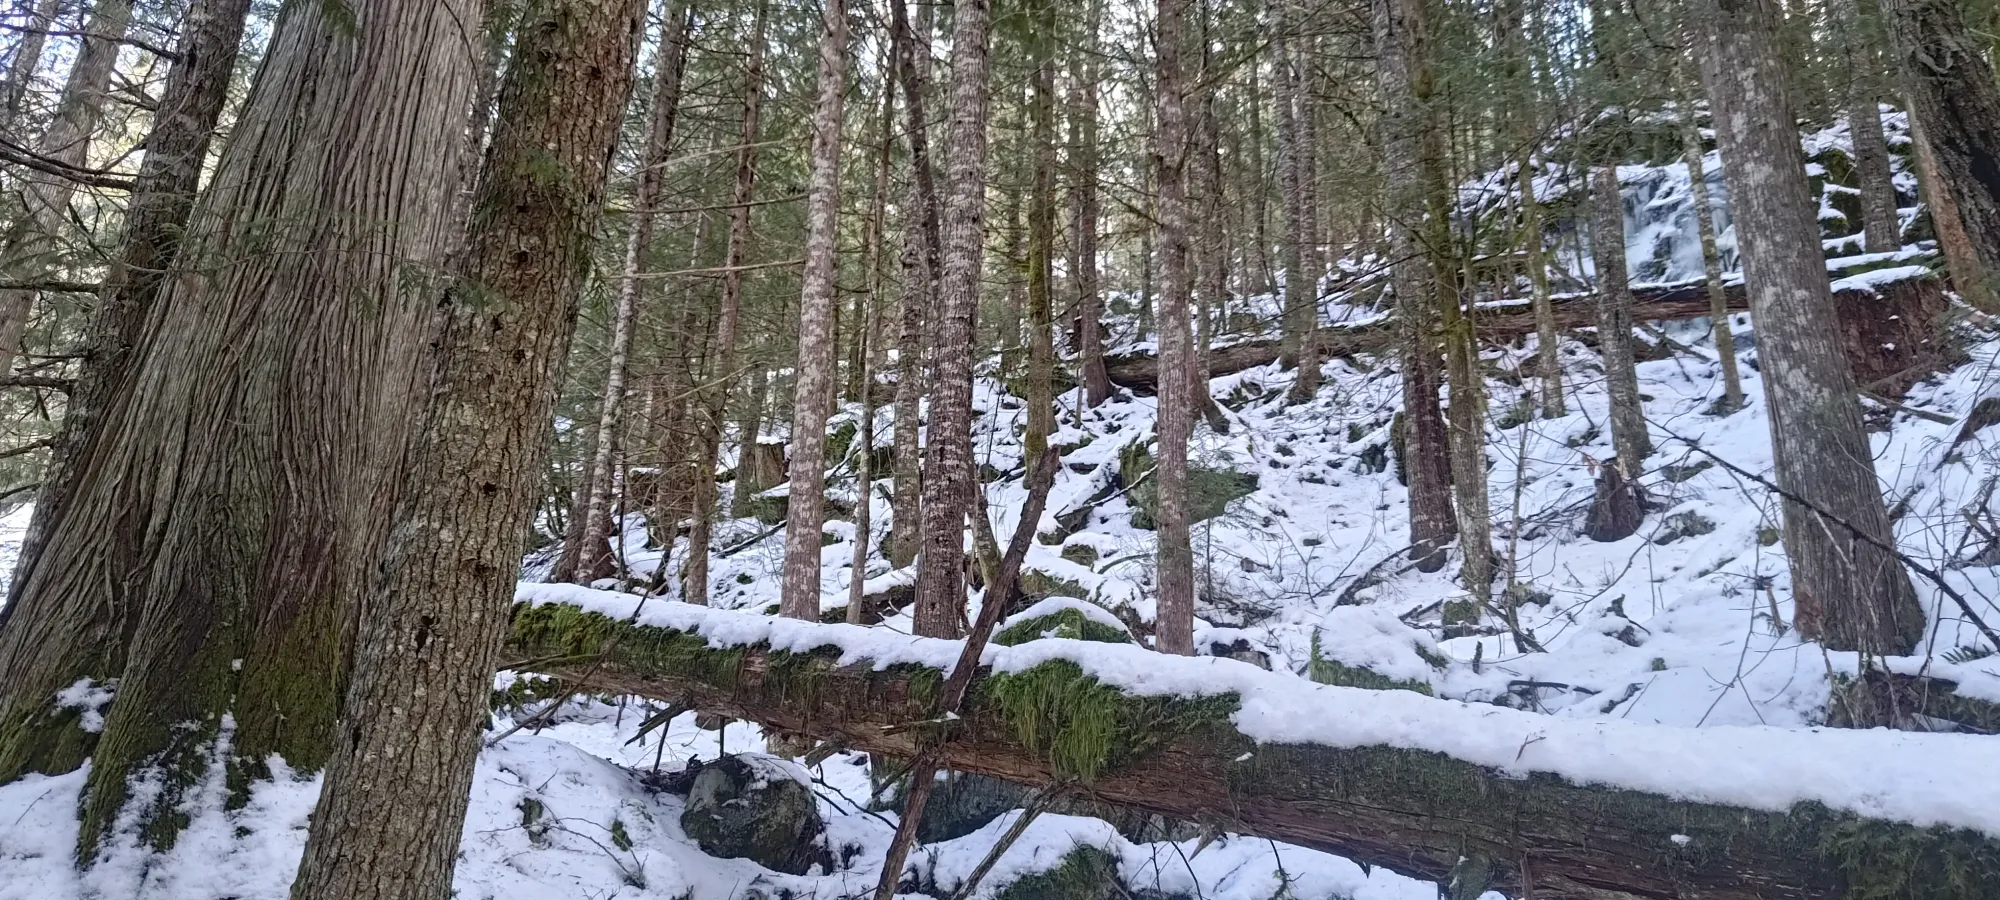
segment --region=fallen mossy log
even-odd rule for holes
[[[1436,752],[1392,746],[1256,742],[1234,725],[1240,695],[1136,696],[1101,682],[1070,660],[1030,654],[1041,663],[1020,671],[979,673],[959,718],[938,722],[933,709],[944,675],[930,665],[907,662],[876,670],[874,658],[841,660],[837,645],[796,653],[760,643],[718,647],[692,630],[635,625],[560,603],[519,606],[503,656],[510,668],[590,681],[591,689],[651,697],[904,759],[934,748],[943,767],[1033,785],[1074,778],[1097,800],[1322,850],[1419,878],[1458,885],[1451,896],[1476,897],[1485,889],[1538,897],[1746,900],[1991,897],[2000,879],[2000,841],[1969,828],[1921,827],[1804,801],[1781,812],[1676,799],[1662,794],[1573,782],[1548,772],[1510,773]],[[823,632],[829,645],[867,633],[853,627],[784,622],[782,645],[805,649]],[[710,634],[754,635],[760,626],[737,613],[700,613],[719,619],[688,626]],[[1386,704],[1450,704],[1401,692],[1369,693]],[[934,659],[924,643],[881,659]],[[1224,685],[1252,676],[1216,667]],[[1744,759],[1701,760],[1722,769],[1741,768]],[[1145,653],[1138,649],[1089,644],[1100,652]],[[1160,664],[1232,664],[1161,657]],[[1850,740],[1860,732],[1805,737]],[[1342,690],[1299,683],[1300,692]],[[1040,641],[1004,654],[1058,645]],[[1519,753],[1539,753],[1531,736]]]
[[[1896,396],[1929,371],[1925,364],[1945,360],[1941,320],[1948,307],[1943,280],[1927,275],[1876,284],[1871,288],[1849,287],[1834,292],[1845,348],[1859,383],[1872,383],[1893,375],[1905,375],[1908,380],[1884,387]],[[1708,316],[1711,308],[1703,284],[1695,283],[1635,288],[1634,322],[1678,320]],[[1397,346],[1399,324],[1391,315],[1361,323],[1320,327],[1315,335],[1323,357],[1385,352]],[[1536,326],[1527,300],[1482,308],[1474,319],[1480,339],[1497,343],[1535,332]],[[1246,341],[1212,348],[1207,355],[1212,376],[1226,375],[1269,364],[1280,357],[1279,339]],[[1158,361],[1151,352],[1107,355],[1105,368],[1114,384],[1145,393],[1153,391]],[[1566,295],[1551,303],[1559,331],[1597,326],[1596,295]],[[1738,312],[1749,309],[1741,282],[1726,287],[1729,308]]]

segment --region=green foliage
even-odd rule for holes
[[[1109,643],[1132,643],[1131,637],[1124,631],[1094,620],[1076,608],[1064,608],[1050,614],[1019,622],[1001,631],[992,638],[992,643],[1003,646],[1012,646],[1043,638],[1043,636]]]
[[[1012,882],[995,894],[995,900],[1097,900],[1101,898],[1118,896],[1123,893],[1117,886],[1118,866],[1116,859],[1102,849],[1081,844],[1064,856],[1059,864],[1051,869],[1026,875]]]
[[[1235,694],[1196,698],[1130,696],[1087,675],[1076,663],[1058,659],[1019,673],[996,673],[982,685],[983,696],[998,709],[1016,737],[1031,750],[1046,757],[1057,774],[1088,783],[1102,773],[1128,761],[1140,758],[1180,735],[1204,728],[1228,728],[1228,717],[1239,705]]]
[[[1971,900],[1991,897],[1995,885],[2000,885],[2000,844],[1973,830],[1938,827],[1927,828],[1847,817],[1822,831],[1819,848],[1821,857],[1835,867],[1844,883],[1843,900],[1903,900],[1910,897],[1931,900]]]
[[[1320,635],[1316,630],[1312,637],[1308,667],[1308,677],[1316,683],[1374,690],[1407,690],[1434,697],[1434,692],[1429,682],[1395,679],[1364,667],[1352,666],[1323,657],[1321,650]],[[1443,661],[1422,648],[1417,647],[1428,663],[1435,658],[1433,665],[1442,668]]]

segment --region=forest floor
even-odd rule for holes
[[[1247,647],[1267,654],[1275,671],[1304,675],[1316,639],[1322,656],[1474,704],[1497,703],[1560,717],[1700,727],[1758,725],[1804,728],[1823,722],[1832,679],[1856,663],[1796,637],[1782,548],[1765,544],[1775,515],[1769,493],[1693,451],[1696,444],[1748,472],[1769,473],[1772,458],[1756,369],[1745,366],[1748,407],[1723,417],[1707,414],[1721,387],[1699,322],[1666,331],[1692,351],[1638,367],[1657,444],[1646,483],[1659,505],[1634,537],[1596,544],[1579,533],[1592,482],[1586,457],[1609,457],[1596,359],[1584,346],[1565,344],[1572,413],[1489,432],[1497,552],[1547,601],[1522,606],[1520,623],[1547,651],[1525,653],[1490,611],[1445,631],[1441,604],[1461,596],[1448,571],[1426,575],[1379,563],[1405,544],[1403,499],[1386,433],[1400,396],[1393,371],[1334,360],[1315,403],[1283,406],[1289,375],[1272,367],[1215,380],[1211,390],[1230,407],[1227,435],[1200,428],[1195,455],[1204,468],[1256,474],[1256,489],[1196,526],[1204,652]],[[460,898],[639,897],[854,896],[873,884],[895,813],[865,811],[871,790],[864,759],[838,754],[810,770],[786,763],[818,793],[830,844],[851,866],[818,876],[791,876],[704,855],[678,827],[681,797],[649,788],[644,773],[765,746],[751,725],[700,731],[689,714],[634,744],[643,708],[574,700],[544,730],[513,733],[482,754],[456,883]],[[193,823],[172,852],[150,857],[122,834],[104,863],[79,876],[70,864],[82,772],[0,786],[0,899],[71,900],[92,897],[283,898],[319,783],[278,770],[243,809],[224,811],[220,778],[192,803]],[[1435,887],[1314,851],[1247,838],[1134,845],[1098,820],[1047,815],[1032,825],[980,889],[988,897],[1021,875],[1052,867],[1079,844],[1107,849],[1128,886],[1221,899],[1434,897]],[[1150,618],[1152,532],[1131,525],[1132,496],[1101,497],[1126,448],[1149,439],[1154,400],[1126,396],[1075,419],[1071,405],[1056,443],[1070,447],[1043,532],[1098,495],[1087,522],[1058,544],[1036,544],[1027,566],[1076,599],[1126,610],[1137,625]],[[1881,410],[1874,445],[1907,551],[1938,566],[1968,597],[2000,596],[1989,548],[1964,515],[1983,518],[2000,465],[2000,435],[1980,432],[1955,445],[1957,427]],[[1960,680],[1960,693],[2000,701],[2000,659],[1945,655],[1975,638],[1931,585],[1918,583],[1937,628],[1929,657],[1900,662]],[[1904,405],[1962,418],[1995,380],[2000,340],[1968,342],[1969,361],[1914,388]],[[717,562],[718,605],[756,612],[775,602],[781,535]],[[999,473],[1018,469],[1021,406],[993,380],[980,381],[979,460]],[[1010,815],[963,839],[923,847],[912,857],[925,882],[951,888],[1009,825]],[[853,527],[830,522],[823,577],[829,610],[846,596]],[[1520,398],[1512,373],[1533,347],[1486,353],[1496,421]],[[986,484],[1003,535],[1022,495],[1017,479]],[[628,562],[641,577],[661,557],[636,528],[628,535]],[[867,576],[879,588],[908,577],[875,557]],[[0,547],[11,546],[25,511],[0,519]],[[764,527],[748,519],[728,525],[721,544]],[[1754,334],[1738,316],[1738,347],[1754,362]],[[876,521],[889,515],[878,483]],[[907,632],[906,615],[880,627]]]
[[[1489,485],[1502,584],[1519,584],[1518,634],[1493,610],[1462,607],[1453,565],[1434,575],[1408,570],[1406,504],[1389,431],[1402,399],[1395,369],[1368,358],[1330,360],[1312,403],[1283,404],[1293,374],[1268,365],[1213,380],[1230,428],[1198,427],[1191,453],[1208,486],[1214,514],[1195,524],[1199,653],[1264,657],[1274,672],[1307,680],[1314,655],[1468,704],[1495,704],[1568,720],[1799,731],[1824,724],[1833,684],[1858,668],[1854,658],[1799,639],[1773,495],[1732,468],[1769,477],[1772,454],[1754,331],[1742,313],[1732,318],[1748,405],[1722,416],[1713,413],[1723,389],[1707,322],[1661,323],[1677,352],[1637,367],[1655,445],[1643,481],[1655,504],[1635,536],[1602,544],[1583,535],[1596,461],[1611,458],[1600,362],[1582,342],[1562,344],[1569,414],[1548,420],[1524,413],[1534,342],[1487,349]],[[691,712],[635,742],[646,706],[587,696],[568,703],[541,728],[509,733],[481,755],[456,878],[459,899],[858,897],[873,887],[896,813],[872,811],[866,759],[839,753],[812,767],[779,763],[815,791],[837,870],[798,877],[704,854],[679,826],[683,798],[651,786],[694,760],[766,749],[762,733],[744,722],[702,731]],[[320,783],[277,766],[240,809],[226,810],[221,775],[190,799],[191,824],[170,852],[148,855],[124,829],[99,865],[80,875],[71,864],[84,771],[0,786],[0,900],[155,897],[185,900],[285,898]],[[1935,568],[1990,621],[2000,621],[1999,431],[1958,425],[2000,387],[2000,338],[1962,326],[1956,337],[1968,359],[1917,384],[1899,403],[1954,420],[1951,424],[1869,403],[1873,448],[1903,551]],[[1152,436],[1155,399],[1126,394],[1081,413],[1074,393],[1062,396],[1056,437],[1064,462],[1025,566],[1038,593],[1104,609],[1143,634],[1152,618],[1154,533],[1144,527],[1146,447]],[[1098,819],[1049,815],[1034,822],[977,890],[983,899],[1089,845],[1109,853],[1126,888],[1218,900],[1435,898],[1436,887],[1319,852],[1251,838],[1135,844]],[[975,450],[997,535],[1012,532],[1023,498],[1020,436],[1026,409],[989,364],[975,391]],[[1959,694],[2000,703],[2000,664],[1935,584],[1916,580],[1934,629],[1918,656],[1887,664],[1957,681]],[[776,605],[784,535],[750,518],[721,525],[711,588],[717,607],[758,613]],[[961,839],[920,847],[911,857],[920,883],[944,900],[1012,822],[1012,813]],[[851,519],[827,523],[821,594],[829,615],[846,601],[856,534]],[[861,574],[871,595],[908,583],[913,573],[889,568],[879,549],[890,518],[887,479],[871,487],[874,549]],[[624,536],[623,560],[640,585],[663,563],[675,571],[686,546],[652,547],[635,516]],[[0,518],[0,570],[10,569],[26,508]],[[832,479],[832,499],[851,506],[856,498],[851,451]],[[1114,297],[1113,331],[1134,347],[1127,298]],[[1321,318],[1349,322],[1369,312],[1334,304]],[[497,716],[490,738],[541,706]],[[840,433],[860,417],[850,404],[827,427]],[[889,445],[890,415],[879,411],[876,445]],[[908,633],[907,608],[877,627]],[[1967,772],[1936,771],[1928,777],[1947,785]]]

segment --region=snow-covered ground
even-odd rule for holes
[[[1239,691],[1238,727],[1263,740],[1380,741],[1435,750],[1491,765],[1778,810],[1801,798],[1909,822],[1947,822],[2000,834],[2000,787],[1978,761],[1990,737],[1812,730],[1824,721],[1832,684],[1858,662],[1799,639],[1773,496],[1708,457],[1765,476],[1773,466],[1754,330],[1742,314],[1732,319],[1749,405],[1725,416],[1710,414],[1722,388],[1706,321],[1661,325],[1687,352],[1637,367],[1655,445],[1643,483],[1658,503],[1636,536],[1600,544],[1581,534],[1596,462],[1611,457],[1601,366],[1584,344],[1563,343],[1569,414],[1551,420],[1521,414],[1535,342],[1486,350],[1491,506],[1501,573],[1543,598],[1520,607],[1519,625],[1543,650],[1530,653],[1491,612],[1446,629],[1444,605],[1463,596],[1451,574],[1411,572],[1396,554],[1407,545],[1407,512],[1388,433],[1402,399],[1394,366],[1370,357],[1327,361],[1315,400],[1286,407],[1291,374],[1271,365],[1214,379],[1210,392],[1227,407],[1228,433],[1200,426],[1191,450],[1199,467],[1256,476],[1256,488],[1195,527],[1201,651],[1243,645],[1270,658],[1270,674],[1233,660],[1166,660],[1137,649],[1047,640],[991,652],[1004,668],[1059,656],[1084,661],[1101,677],[1137,691]],[[648,787],[646,774],[765,745],[750,725],[702,731],[689,714],[636,742],[642,704],[575,700],[544,730],[513,733],[482,753],[455,886],[461,899],[835,897],[859,896],[874,884],[896,813],[870,811],[866,761],[843,753],[797,775],[813,784],[839,870],[796,877],[702,854],[680,829],[681,798]],[[171,853],[148,857],[121,833],[103,864],[80,876],[70,864],[82,772],[0,786],[0,900],[283,898],[318,787],[277,765],[244,809],[224,811],[219,782],[191,800],[193,823]],[[1129,450],[1151,442],[1156,401],[1126,394],[1088,411],[1072,393],[1062,397],[1055,444],[1067,450],[1049,503],[1026,566],[1061,589],[1143,625],[1154,613],[1154,532],[1132,525],[1133,497],[1116,479]],[[1135,845],[1098,820],[1049,815],[1036,820],[980,888],[983,897],[1087,844],[1109,852],[1127,886],[1222,900],[1432,898],[1435,887],[1321,853],[1255,839]],[[1872,445],[1902,546],[1998,622],[2000,430],[1977,432],[1878,407]],[[808,640],[806,630],[760,615],[777,603],[783,536],[750,519],[720,525],[710,593],[723,615],[648,599],[647,620],[701,629],[714,642]],[[1624,171],[1634,271],[1672,282],[1691,274],[1684,166]],[[1020,477],[1025,406],[991,376],[976,384],[974,441],[997,534],[1011,533],[1025,494]],[[1933,583],[1916,579],[1933,628],[1919,656],[1887,664],[1952,679],[1964,695],[2000,702],[2000,661]],[[908,581],[878,550],[891,520],[886,479],[869,487],[875,550],[856,574],[852,521],[829,521],[822,570],[823,606],[837,609],[856,576],[874,593]],[[1968,361],[1919,384],[1901,403],[1957,419],[2000,390],[2000,337],[1964,330]],[[953,647],[910,638],[907,610],[870,630],[818,629],[881,661],[951,662]],[[1414,683],[1456,703],[1314,685],[1305,677],[1315,644],[1321,657]],[[918,849],[912,862],[947,889],[978,863],[1012,816],[964,838]],[[1356,322],[1378,314],[1360,287],[1376,266],[1347,260],[1325,279],[1324,320]],[[660,564],[678,572],[686,546],[651,547],[635,519],[622,555],[641,585]],[[523,597],[629,611],[638,598],[565,587],[525,586]],[[26,511],[0,519],[0,556],[12,554]],[[850,504],[862,493],[842,464],[830,494]],[[1846,140],[1840,125],[1806,137],[1808,149]],[[1469,207],[1505,186],[1498,181],[1462,190]],[[1276,297],[1246,298],[1245,310],[1274,312]],[[1547,200],[1563,190],[1553,173],[1537,192]],[[875,432],[886,447],[891,423],[884,409]],[[828,427],[854,422],[859,410],[847,407]]]

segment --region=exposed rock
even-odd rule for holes
[[[795,764],[762,754],[736,754],[705,765],[693,781],[681,820],[682,829],[709,855],[724,858],[746,858],[775,871],[804,875],[813,865],[830,870],[832,861],[824,845],[824,827],[813,795]]]

